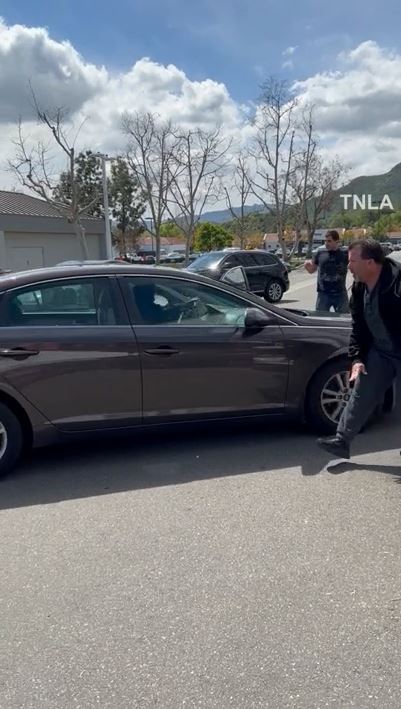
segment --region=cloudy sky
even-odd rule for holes
[[[27,133],[33,140],[38,134],[29,97],[30,81],[42,106],[67,106],[74,122],[87,119],[80,136],[81,146],[113,153],[123,149],[124,139],[120,130],[120,114],[126,110],[150,110],[190,125],[220,123],[230,135],[244,139],[247,134],[247,115],[258,94],[261,81],[270,75],[288,79],[302,100],[315,103],[318,128],[328,150],[347,161],[353,175],[384,172],[401,160],[401,6],[397,0],[385,0],[379,5],[360,0],[341,0],[325,4],[318,0],[230,0],[121,0],[117,3],[98,1],[44,0],[0,0],[0,187],[11,187],[11,177],[4,168],[13,151],[11,140],[15,137],[18,115],[22,115]]]

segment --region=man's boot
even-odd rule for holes
[[[339,436],[335,435],[330,437],[325,437],[317,439],[317,444],[323,449],[337,458],[341,458],[350,459],[350,447],[349,443]]]

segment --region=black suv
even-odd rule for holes
[[[275,303],[281,300],[284,293],[289,287],[289,279],[287,267],[278,257],[263,250],[240,250],[232,252],[218,251],[209,252],[201,256],[188,266],[188,270],[207,276],[219,281],[225,273],[231,269],[239,266],[244,269],[249,285],[249,291],[263,297],[269,302]]]

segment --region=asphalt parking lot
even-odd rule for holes
[[[327,467],[327,456],[315,446],[314,436],[301,426],[228,427],[161,435],[156,439],[148,435],[36,452],[19,470],[0,482],[1,581],[0,586],[0,706],[8,709],[98,707],[118,709],[160,707],[250,708],[399,707],[401,686],[399,663],[401,647],[401,554],[401,466],[398,412],[377,422],[357,438],[351,462]],[[285,299],[306,308],[314,303],[314,283],[310,276],[296,271]]]

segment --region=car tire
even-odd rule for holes
[[[307,421],[317,432],[329,434],[335,432],[337,427],[338,421],[350,395],[350,391],[347,385],[347,379],[349,372],[349,362],[345,357],[325,364],[315,375],[310,382],[307,390],[305,404],[305,412]]]
[[[10,472],[17,463],[21,456],[23,448],[24,440],[23,432],[21,424],[17,416],[7,405],[0,403],[0,477],[5,475]]]
[[[282,298],[284,293],[284,287],[282,283],[279,279],[271,279],[267,284],[265,289],[264,296],[265,300],[271,303],[275,303],[279,302]]]

